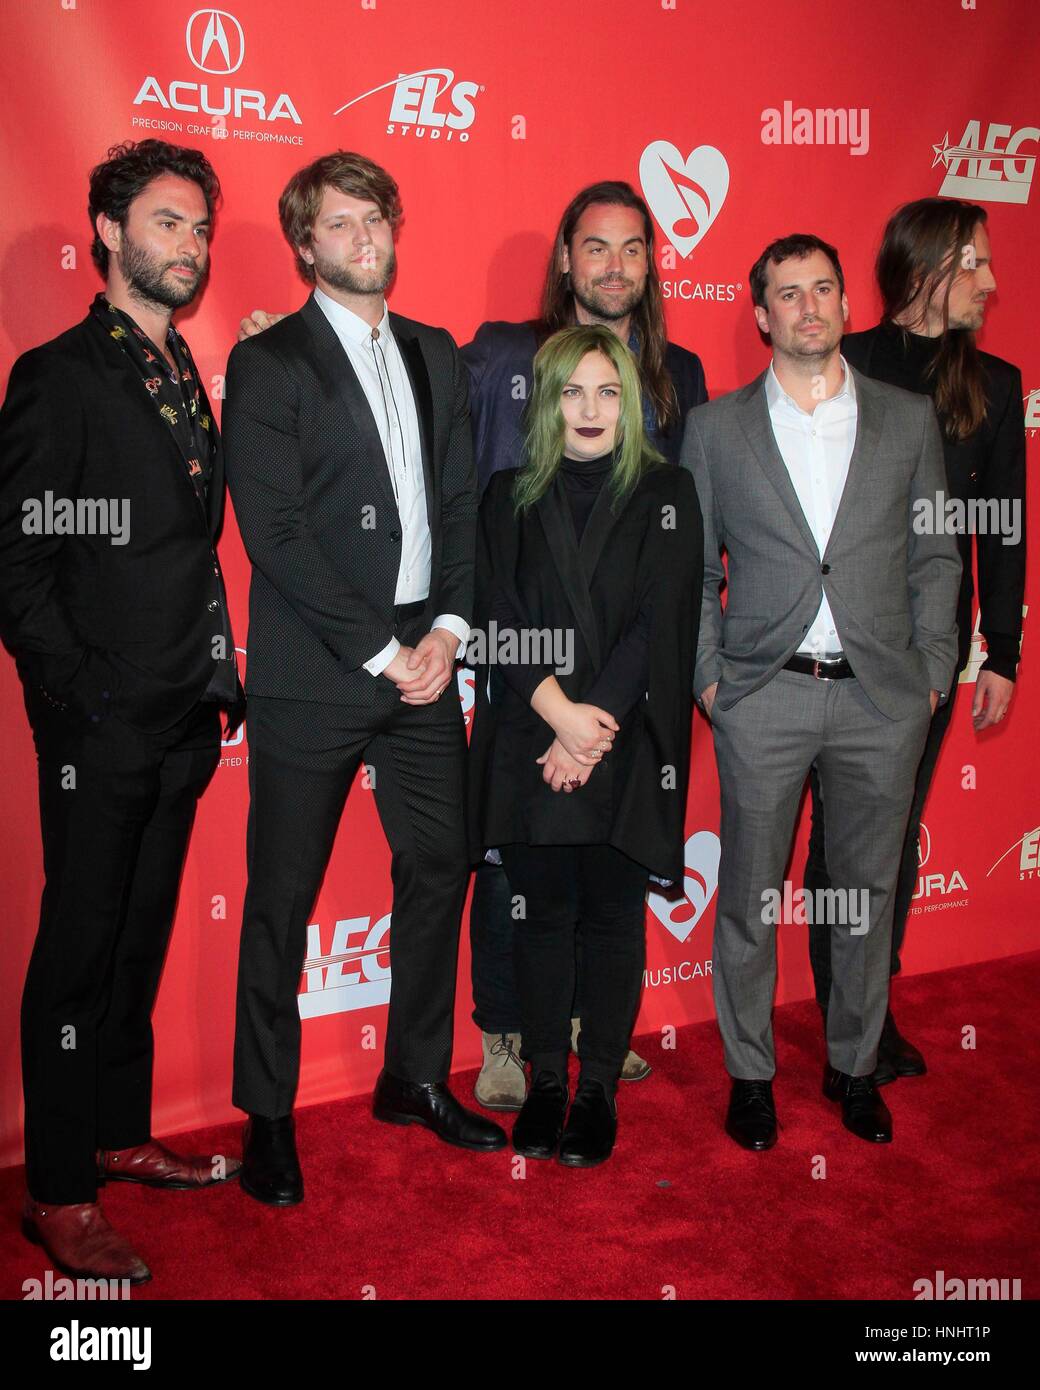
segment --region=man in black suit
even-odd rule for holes
[[[667,339],[660,279],[654,258],[654,225],[646,202],[624,181],[606,180],[581,188],[561,214],[546,272],[538,320],[520,322],[488,321],[460,351],[469,373],[471,420],[479,491],[482,495],[493,473],[522,464],[523,416],[533,379],[533,359],[541,343],[557,330],[575,324],[605,324],[633,351],[640,369],[644,420],[651,443],[673,464],[679,463],[683,423],[689,410],[709,399],[700,357]],[[483,1064],[475,1086],[475,1098],[488,1109],[520,1110],[526,1094],[526,1074],[520,1055],[520,1013],[513,968],[515,928],[509,883],[501,865],[485,862],[476,869],[470,921],[474,1020],[482,1032]],[[280,321],[281,315],[258,310],[241,322],[240,337],[252,337]],[[650,1065],[629,1049],[621,1075],[623,1080],[640,1080],[649,1075]],[[576,1049],[578,1020],[574,1020],[573,1043]]]
[[[384,1061],[373,1104],[377,1119],[424,1124],[449,1143],[485,1151],[505,1144],[502,1129],[461,1107],[444,1084],[450,1068],[458,931],[468,874],[463,808],[464,725],[453,679],[454,663],[468,637],[472,603],[476,499],[464,368],[449,333],[389,313],[383,296],[395,269],[394,231],[402,213],[396,184],[387,172],[360,155],[340,151],[316,161],[292,177],[279,202],[281,224],[303,278],[316,288],[301,310],[235,348],[229,363],[225,424],[229,487],[252,564],[248,668],[250,765],[249,874],[241,944],[233,1101],[248,1113],[242,1184],[251,1195],[274,1206],[296,1203],[304,1196],[291,1115],[299,1071],[300,1023],[297,996],[309,914],[323,877],[351,782],[362,757],[371,770],[377,807],[393,853],[393,979]]]
[[[207,397],[185,341],[171,323],[172,312],[193,300],[208,266],[208,232],[220,187],[201,152],[150,140],[114,148],[90,176],[92,256],[107,282],[82,323],[16,361],[0,420],[0,632],[16,659],[36,748],[46,884],[21,1009],[28,1198],[22,1228],[61,1268],[90,1277],[147,1280],[148,1267],[108,1223],[97,1204],[97,1183],[119,1179],[172,1188],[204,1187],[237,1171],[237,1160],[180,1158],[151,1138],[152,1013],[196,805],[220,758],[220,710],[241,703],[227,603],[215,546],[224,506],[221,452]]]
[[[888,222],[877,259],[876,274],[883,307],[880,324],[844,338],[842,349],[849,363],[869,377],[933,398],[941,427],[951,528],[960,508],[964,518],[979,517],[956,530],[963,571],[957,603],[958,673],[967,667],[972,639],[973,535],[979,583],[980,628],[987,654],[977,674],[971,712],[976,733],[1003,721],[1011,708],[1021,641],[1026,559],[1025,510],[1025,434],[1021,372],[1012,363],[977,348],[974,335],[982,328],[988,299],[996,289],[985,208],[958,200],[938,197],[916,200],[897,209]],[[920,825],[929,789],[954,709],[955,683],[950,698],[935,710],[919,766],[896,886],[891,957],[891,975],[900,973],[900,953],[918,879]],[[889,1009],[880,1040],[874,1080],[877,1086],[927,1072],[922,1052],[904,1037]],[[812,824],[804,885],[813,892],[831,887],[824,850],[824,810],[816,770],[811,773]],[[830,927],[825,919],[809,926],[810,956],[817,1000],[825,1015],[831,987]]]

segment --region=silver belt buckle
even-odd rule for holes
[[[821,673],[821,667],[825,665],[829,666],[836,663],[829,662],[825,662],[820,659],[813,659],[813,669],[812,674],[816,679],[832,681],[835,678]]]

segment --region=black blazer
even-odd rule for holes
[[[986,374],[987,415],[981,427],[965,441],[951,442],[942,434],[949,496],[965,502],[973,498],[1018,499],[1023,524],[1019,543],[1005,546],[999,534],[976,535],[981,620],[980,625],[988,649],[984,668],[1014,680],[1021,639],[1026,557],[1025,522],[1025,439],[1022,379],[1019,369],[999,357],[980,351]],[[967,664],[972,636],[972,535],[959,533],[957,540],[963,568],[957,607],[958,641],[958,673]],[[849,362],[867,376],[889,381],[880,326],[844,337],[842,351]],[[905,379],[892,379],[896,385],[906,386]]]
[[[203,509],[173,435],[162,420],[130,361],[90,314],[82,323],[16,360],[0,417],[0,632],[14,655],[23,684],[75,715],[103,717],[109,710],[141,730],[163,731],[188,713],[204,692],[213,674],[213,642],[221,633],[215,554],[224,501],[223,467],[219,441]],[[113,546],[108,535],[25,535],[23,502],[51,491],[55,499],[126,499],[129,504],[129,543]],[[210,411],[200,382],[203,410]]]
[[[482,490],[493,473],[502,469],[519,467],[522,462],[522,415],[533,386],[533,359],[540,342],[540,327],[534,322],[490,321],[480,325],[471,343],[460,349],[470,374],[472,423],[479,484]],[[703,367],[697,355],[671,342],[666,344],[665,365],[677,394],[679,414],[671,427],[664,432],[652,431],[650,440],[671,463],[679,463],[685,417],[690,409],[708,400]],[[523,381],[523,394],[518,394],[519,382]]]
[[[373,695],[373,677],[361,667],[392,640],[395,593],[401,554],[401,529],[384,450],[365,393],[328,319],[312,296],[301,309],[263,333],[236,345],[229,358],[223,424],[228,483],[237,520],[252,564],[246,690],[257,695],[333,703],[367,703]],[[391,314],[389,321],[409,372],[418,413],[431,544],[431,587],[425,617],[451,613],[471,619],[476,502],[465,370],[449,333]]]
[[[579,544],[560,477],[527,513],[517,518],[511,497],[516,470],[501,471],[492,477],[481,503],[477,569],[477,629],[487,632],[496,591],[500,586],[525,626],[572,632],[574,668],[557,678],[570,699],[597,701],[589,695],[615,646],[629,630],[648,597],[651,609],[647,695],[622,719],[611,751],[579,791],[554,793],[542,780],[543,768],[535,763],[553,741],[553,731],[493,668],[477,667],[469,768],[470,852],[477,862],[486,849],[514,842],[533,844],[610,844],[665,879],[683,879],[684,821],[689,768],[693,668],[703,580],[703,529],[696,489],[686,470],[660,466],[646,474],[615,516],[606,485],[600,493]]]

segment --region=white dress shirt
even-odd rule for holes
[[[770,363],[766,376],[765,389],[773,433],[802,510],[821,557],[826,549],[846,482],[856,436],[858,411],[853,376],[842,356],[843,383],[836,395],[817,403],[812,413],[807,413],[785,392]],[[841,655],[842,647],[825,591],[817,614],[797,651],[819,659]]]
[[[431,543],[421,451],[419,418],[407,370],[390,326],[386,303],[375,331],[366,321],[316,288],[313,296],[335,332],[364,391],[381,440],[401,524],[402,548],[394,601],[396,606],[423,601],[429,596],[431,572]],[[430,628],[444,627],[459,638],[459,657],[469,637],[469,625],[456,615],[443,613],[434,619]],[[401,649],[396,637],[363,665],[374,676],[380,676]]]

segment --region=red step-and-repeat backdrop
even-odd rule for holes
[[[998,288],[980,341],[1023,368],[1030,464],[1040,423],[1040,358],[1036,334],[1037,162],[1040,110],[1030,43],[1036,0],[875,0],[868,6],[761,0],[725,7],[702,0],[437,0],[229,0],[232,10],[196,9],[194,0],[6,0],[3,10],[5,216],[0,247],[0,366],[81,318],[99,283],[90,258],[85,175],[114,142],[153,135],[207,150],[224,186],[207,289],[179,320],[217,402],[239,319],[254,308],[293,309],[306,295],[277,224],[276,198],[292,171],[335,146],[361,150],[394,172],[406,206],[392,307],[469,339],[482,320],[532,317],[556,221],[572,194],[595,179],[622,178],[643,189],[656,221],[670,337],[702,355],[712,396],[751,380],[767,361],[750,309],[746,273],[766,241],[791,231],[818,232],[842,251],[855,329],[877,319],[871,265],[886,217],[899,202],[940,193],[987,207]],[[984,650],[977,638],[928,806],[905,967],[919,972],[1035,948],[1040,887],[1040,809],[1033,748],[1040,707],[1028,594],[1020,688],[1006,724],[980,737],[970,727],[972,683]],[[199,812],[156,1017],[155,1132],[229,1119],[235,970],[245,879],[248,737],[233,738]],[[301,1104],[368,1089],[379,1069],[391,967],[389,857],[367,789],[356,783],[312,922],[298,1000],[305,1025]],[[0,653],[0,873],[4,942],[0,1000],[0,1164],[20,1158],[18,1000],[36,923],[42,878],[34,758],[13,663]],[[711,1016],[711,927],[719,856],[717,782],[709,730],[697,716],[689,803],[686,896],[678,906],[651,898],[642,1031]],[[247,661],[247,560],[230,509],[221,548],[242,664]],[[804,926],[780,928],[780,1001],[810,993]],[[464,928],[457,1008],[456,1065],[478,1061]],[[791,875],[798,884],[806,829],[801,825]],[[468,711],[473,679],[459,674],[459,696]]]

